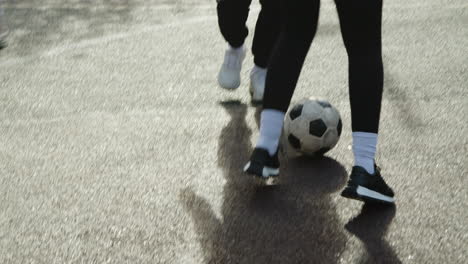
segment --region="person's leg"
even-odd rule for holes
[[[268,164],[276,165],[275,169],[279,167],[279,164],[270,160],[277,160],[277,150],[282,130],[284,115],[288,108],[307,54],[315,34],[317,27],[320,3],[320,0],[298,0],[296,1],[285,1],[284,25],[271,57],[267,74],[264,101],[264,109],[261,114],[260,135],[255,149],[249,162],[244,169],[248,173],[263,177],[275,176],[280,172],[274,169],[274,173],[269,173],[270,166]]]
[[[377,143],[383,87],[383,74],[381,28],[382,14],[382,0],[336,0],[343,40],[347,51],[349,63],[349,88],[353,137],[353,151],[355,159],[355,165],[351,174],[350,184],[344,192],[344,196],[355,196],[349,198],[356,198],[366,200],[375,200],[387,202],[393,202],[393,191],[386,185],[374,163]]]
[[[281,30],[282,22],[282,4],[284,0],[260,0],[261,6],[262,6],[256,25],[253,41],[252,51],[254,56],[254,65],[250,75],[250,92],[252,96],[252,103],[257,104],[262,103],[264,93],[267,70],[271,55]]]
[[[227,89],[237,89],[240,85],[241,77],[240,75],[242,64],[246,54],[246,50],[244,44],[246,38],[248,34],[248,30],[246,23],[248,17],[251,0],[219,0],[217,6],[218,22],[221,33],[229,45],[226,51],[223,63],[218,76],[218,82],[221,87]]]
[[[303,64],[317,29],[320,4],[320,0],[299,0],[295,1],[286,1],[285,6],[284,25],[271,57],[267,75],[264,100],[264,109],[274,109],[282,112],[286,112],[289,106],[294,91],[302,69]]]
[[[348,54],[349,62],[349,89],[351,105],[352,121],[352,130],[361,132],[378,133],[383,86],[382,42],[381,37],[382,0],[336,0],[337,6],[344,43]]]
[[[239,48],[243,45],[246,38],[248,34],[248,29],[246,23],[248,17],[251,0],[218,0],[217,6],[218,22],[219,27],[222,34],[224,38],[232,48]]]
[[[256,24],[253,41],[252,52],[254,56],[254,61],[255,65],[261,68],[268,68],[268,65],[271,54],[281,31],[282,21],[281,17],[282,13],[281,9],[283,0],[260,0],[261,8]]]

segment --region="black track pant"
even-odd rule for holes
[[[349,90],[351,105],[352,127],[353,131],[358,131],[376,133],[378,132],[383,86],[383,67],[381,49],[382,0],[335,0],[338,12],[343,40],[347,51],[349,63]],[[278,44],[272,54],[267,75],[264,102],[264,108],[275,109],[286,112],[288,108],[306,56],[315,34],[318,21],[320,0],[285,0],[284,27],[278,39]]]
[[[255,64],[263,68],[267,68],[271,53],[278,37],[280,30],[280,12],[281,14],[280,0],[260,0],[262,7],[256,24],[255,33],[252,50]],[[248,34],[248,30],[246,26],[246,22],[248,17],[251,0],[218,0],[217,10],[218,14],[218,23],[222,34],[226,41],[233,47],[239,47],[243,45]]]

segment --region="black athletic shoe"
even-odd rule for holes
[[[352,170],[347,186],[342,192],[341,195],[344,197],[363,201],[364,202],[394,203],[395,202],[393,190],[386,184],[381,175],[378,167],[375,165],[375,171],[374,175],[369,174],[365,169],[359,166],[355,166]]]
[[[251,156],[249,161],[244,168],[245,173],[251,174],[264,179],[268,179],[270,177],[274,177],[279,175],[279,165],[278,152],[271,156],[268,151],[262,148],[255,148]]]

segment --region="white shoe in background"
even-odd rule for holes
[[[267,70],[266,68],[262,68],[255,65],[250,74],[250,93],[252,97],[252,103],[255,104],[261,104],[263,101],[263,97],[264,95],[266,78]]]
[[[226,50],[225,55],[224,61],[218,75],[218,82],[221,87],[227,89],[231,90],[236,89],[240,86],[241,78],[240,74],[242,66],[243,61],[246,55],[246,50],[243,46],[239,48],[234,48],[230,47]]]

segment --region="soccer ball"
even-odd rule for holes
[[[342,131],[342,123],[340,115],[337,109],[333,107],[330,103],[324,100],[312,98],[302,100],[291,108],[286,115],[283,131],[284,142],[287,146],[287,154],[315,156],[321,156],[334,147],[338,141]]]

